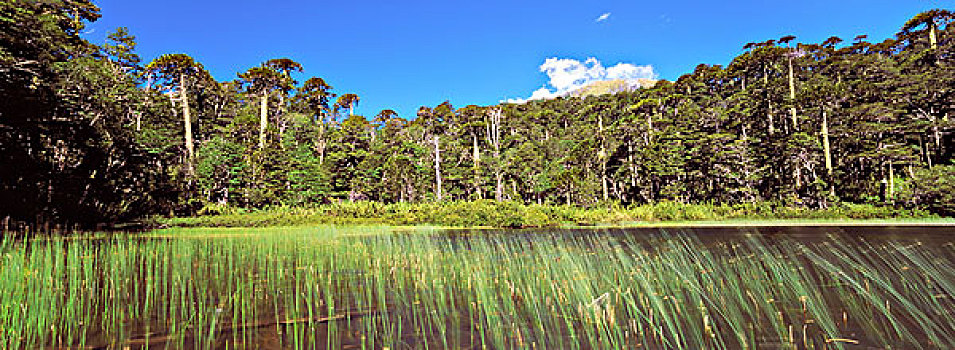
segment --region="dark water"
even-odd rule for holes
[[[930,245],[942,245],[955,243],[955,225],[853,226],[804,226],[689,227],[589,228],[540,228],[518,229],[457,229],[438,231],[433,235],[436,240],[448,239],[461,245],[476,239],[516,239],[530,242],[546,240],[563,240],[576,243],[580,242],[580,238],[609,237],[647,243],[659,238],[677,236],[688,237],[706,244],[735,243],[757,237],[770,244],[784,240],[810,244],[836,240],[855,242],[865,241],[871,243],[893,242],[910,243],[919,242]]]
[[[876,252],[871,247],[918,244],[928,249],[955,245],[955,226],[908,226],[759,226],[737,227],[627,228],[547,228],[523,229],[442,230],[431,232],[429,238],[450,250],[469,250],[472,246],[492,244],[506,245],[510,249],[534,249],[536,245],[565,244],[585,251],[605,249],[608,243],[625,245],[624,249],[637,249],[661,253],[660,246],[669,241],[684,239],[724,253],[727,246],[740,245],[756,240],[768,246],[776,245],[790,247],[795,242],[826,257],[824,249],[829,242],[841,242],[849,246],[869,247],[868,251]],[[253,340],[247,343],[231,342],[227,333],[213,343],[213,348],[362,348],[360,331],[364,322],[378,321],[385,316],[372,315],[341,322],[332,330],[327,328],[331,323],[317,324],[315,338],[322,339],[336,337],[341,340],[335,347],[321,343],[309,343],[304,346],[289,346],[287,327],[270,326],[257,328]],[[866,330],[859,324],[849,320],[842,330],[862,343],[819,348],[871,349],[887,348],[865,337]],[[400,337],[407,348],[442,348],[441,343],[417,333],[409,326],[400,330]],[[761,343],[755,348],[766,349],[789,348],[767,330],[765,334],[754,329],[753,334]],[[943,297],[938,303],[944,310],[933,310],[932,316],[955,312],[955,297],[940,289],[936,294]],[[363,270],[341,270],[336,274],[339,278],[356,279],[355,286],[361,286]],[[265,322],[276,319],[278,310],[266,302],[259,316]],[[109,336],[90,334],[91,342],[104,348],[110,348]],[[907,328],[920,329],[920,320],[904,317],[898,318]],[[387,317],[404,314],[406,320],[422,310],[395,310]],[[132,348],[163,347],[173,343],[160,341],[149,344],[136,344]],[[793,260],[803,262],[809,270],[816,266],[794,252]],[[920,347],[936,349],[946,347],[920,340]],[[829,305],[841,305],[837,297],[826,295]],[[469,319],[462,319],[463,329],[473,329]],[[876,254],[869,263],[881,266],[880,257]],[[148,333],[146,328],[136,327],[132,334]],[[952,255],[941,257],[948,263],[954,263]],[[843,308],[829,310],[835,315],[842,314]],[[161,320],[140,320],[145,323],[160,323]],[[208,239],[209,248],[216,244],[216,239]],[[480,348],[480,344],[464,342],[474,348]],[[825,271],[812,271],[816,275],[825,276]],[[641,348],[665,348],[646,344]],[[421,232],[414,232],[411,237],[421,238]],[[381,237],[364,237],[359,239],[377,240]],[[728,348],[744,348],[740,343]],[[191,338],[183,342],[190,348]],[[407,233],[396,233],[395,237],[402,237]],[[916,339],[924,339],[923,335],[915,334]],[[485,259],[494,260],[500,257],[489,256]],[[903,349],[913,344],[900,344]],[[389,297],[389,306],[396,302]],[[579,348],[592,348],[582,344]]]
[[[898,252],[884,247],[916,247],[922,251],[937,251],[936,261],[950,267],[954,261],[950,249],[940,249],[955,246],[955,226],[930,225],[870,226],[779,226],[632,228],[551,228],[517,229],[449,230],[433,235],[436,240],[451,240],[455,249],[468,249],[472,243],[490,241],[511,244],[515,239],[530,249],[537,244],[551,244],[555,242],[564,242],[595,251],[608,248],[600,242],[610,241],[624,245],[626,249],[640,249],[666,255],[658,246],[664,241],[684,239],[701,244],[701,248],[715,248],[714,251],[725,251],[718,248],[758,241],[766,246],[805,247],[824,259],[832,256],[823,252],[834,243],[847,247],[857,247],[868,267],[890,270],[908,270],[909,266],[897,266],[882,260],[885,254]],[[901,326],[912,331],[917,343],[901,343],[888,345],[867,337],[867,330],[859,322],[847,321],[843,329],[856,343],[831,344],[831,348],[863,349],[923,348],[944,349],[948,346],[931,342],[920,331],[925,321],[913,317],[894,315]],[[925,315],[947,316],[955,312],[955,305],[951,301],[955,296],[937,284],[955,281],[944,281],[955,275],[935,276],[937,280],[925,283],[921,288],[932,291],[940,301],[924,305]],[[788,259],[804,262],[803,268],[809,270],[811,275],[827,275],[811,259],[796,251],[779,251]],[[791,345],[773,338],[772,334],[756,333],[763,342],[755,348],[791,348]],[[835,292],[822,289],[828,303],[833,306],[841,304]],[[905,279],[909,277],[922,278],[927,276],[899,272],[898,277]],[[834,316],[844,312],[844,305],[829,310]],[[730,348],[747,348],[742,344],[728,344]],[[798,344],[794,348],[814,348]],[[800,333],[798,329],[793,332],[798,339]]]

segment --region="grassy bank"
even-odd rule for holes
[[[720,243],[704,243],[691,235],[661,233],[650,238],[598,233],[588,235],[478,236],[454,240],[428,235],[395,235],[376,228],[210,229],[157,230],[152,237],[122,236],[0,242],[0,348],[139,348],[391,348],[499,348],[610,349],[621,348],[686,349],[796,348],[839,349],[846,345],[880,348],[955,348],[955,250],[951,244],[921,244],[908,241],[870,241],[835,237],[810,243],[756,236]]]
[[[383,204],[374,202],[349,202],[311,207],[281,207],[252,211],[229,208],[207,208],[200,216],[165,219],[158,220],[162,224],[178,227],[258,227],[333,224],[433,225],[459,227],[536,227],[570,225],[617,224],[737,220],[796,220],[893,219],[913,219],[936,218],[926,211],[902,209],[891,207],[840,203],[821,210],[773,205],[769,203],[736,205],[683,204],[668,202],[637,206],[622,206],[612,205],[596,208],[548,205],[526,205],[514,202],[475,201],[464,202]]]

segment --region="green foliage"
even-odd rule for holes
[[[387,108],[371,118],[353,114],[360,97],[351,93],[339,95],[319,76],[297,81],[305,67],[289,58],[272,58],[229,81],[216,82],[199,61],[186,54],[163,54],[144,66],[135,51],[136,39],[126,28],[117,29],[100,48],[77,35],[86,23],[99,18],[98,9],[88,1],[22,2],[0,3],[0,159],[0,198],[0,217],[29,221],[117,222],[151,214],[191,215],[204,208],[231,207],[251,210],[287,206],[314,208],[345,201],[376,201],[393,211],[350,220],[520,227],[576,222],[643,220],[689,220],[743,216],[800,217],[892,216],[882,207],[896,203],[948,215],[947,179],[924,171],[952,162],[955,106],[955,28],[950,10],[931,10],[913,17],[894,38],[875,43],[861,37],[850,44],[834,37],[820,43],[796,43],[792,36],[750,44],[726,66],[700,65],[674,82],[660,81],[633,89],[618,82],[605,83],[615,94],[589,93],[517,104],[455,108],[449,100],[432,107],[422,106],[416,115],[403,118]],[[896,202],[895,189],[910,188],[905,200]],[[847,203],[869,203],[871,207],[850,208]],[[286,221],[263,214],[265,223]]]
[[[663,222],[682,222],[728,220],[808,219],[821,220],[931,218],[931,214],[921,210],[898,209],[893,207],[862,204],[840,203],[824,209],[813,209],[764,203],[730,205],[726,204],[683,204],[675,202],[662,202],[646,205],[625,206],[613,205],[588,208],[558,205],[527,205],[512,201],[499,202],[487,200],[434,203],[404,203],[384,204],[377,202],[345,202],[314,206],[276,206],[254,211],[220,205],[207,205],[201,216],[164,219],[159,221],[164,224],[185,227],[254,227],[339,224],[435,225],[457,227],[500,227],[511,228],[606,224],[633,224]]]
[[[139,82],[134,75],[138,68],[138,57],[132,52],[133,38],[121,30],[109,37],[110,43],[102,50],[80,38],[79,33],[87,23],[99,19],[99,9],[89,1],[5,1],[0,4],[0,118],[0,203],[0,217],[35,222],[53,221],[86,224],[127,220],[149,213],[160,211],[176,196],[175,186],[163,168],[170,160],[169,149],[155,142],[164,137],[162,121],[166,119],[152,104],[156,99],[138,87]],[[158,123],[142,125],[143,120]]]
[[[915,172],[913,177],[907,183],[902,185],[904,190],[899,194],[900,201],[916,207],[924,207],[931,211],[940,215],[951,216],[955,216],[955,165],[948,165],[946,166],[936,166],[930,169],[920,169]]]

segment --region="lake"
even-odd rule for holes
[[[323,348],[559,348],[564,349],[651,348],[867,349],[872,348],[954,348],[955,338],[955,227],[881,226],[774,226],[770,227],[606,228],[502,230],[393,230],[386,227],[344,227],[245,229],[168,229],[145,234],[2,241],[0,248],[0,348],[26,347]]]

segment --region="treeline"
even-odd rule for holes
[[[745,45],[745,51],[725,67],[702,65],[674,82],[660,81],[653,88],[585,98],[562,98],[518,104],[455,107],[449,102],[419,109],[416,116],[401,116],[389,109],[368,117],[352,113],[361,97],[339,92],[320,77],[303,78],[305,67],[287,57],[269,60],[226,81],[216,81],[195,58],[182,54],[166,54],[146,63],[135,53],[136,39],[122,27],[110,36],[107,43],[99,47],[77,36],[84,24],[98,19],[99,11],[89,0],[0,3],[0,216],[26,221],[52,219],[74,222],[119,221],[154,213],[194,214],[206,207],[260,208],[279,205],[300,206],[347,201],[434,202],[486,199],[515,202],[592,206],[607,202],[638,204],[665,202],[734,204],[766,201],[794,207],[823,208],[838,202],[873,203],[928,208],[943,214],[952,214],[955,172],[952,162],[952,112],[955,107],[955,16],[947,10],[930,10],[909,20],[894,38],[872,43],[863,35],[846,42],[834,37],[820,43],[797,43],[793,36]]]

